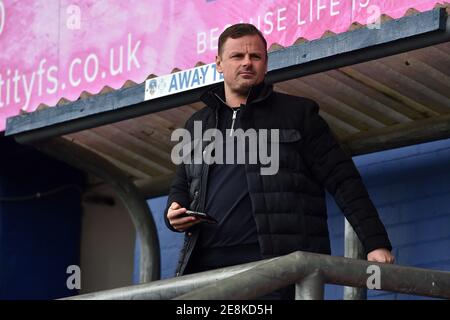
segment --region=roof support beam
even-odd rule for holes
[[[142,179],[135,182],[136,185],[145,199],[148,199],[161,196],[165,196],[169,193],[170,187],[174,179],[175,175],[174,174],[170,174],[164,176],[142,180]]]
[[[341,144],[346,151],[353,156],[365,154],[417,144],[438,140],[450,138],[450,115],[446,115],[422,120],[417,120],[413,122],[404,123],[380,129],[374,129],[369,132],[363,132],[355,134],[346,138],[342,139]]]
[[[119,196],[130,215],[140,241],[139,281],[143,283],[158,280],[160,279],[160,250],[156,227],[151,213],[147,203],[144,197],[139,190],[123,171],[118,168],[110,162],[97,154],[61,137],[39,142],[33,144],[37,149],[51,156],[88,173],[95,175],[111,185]]]

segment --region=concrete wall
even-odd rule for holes
[[[80,267],[82,272],[80,293],[86,293],[126,286],[133,284],[133,275],[135,236],[135,230],[130,217],[124,206],[113,190],[106,186],[103,186],[92,191],[88,194],[97,196],[95,199],[109,198],[114,201],[113,206],[103,201],[94,201],[92,200],[83,202],[83,212],[81,240],[81,263]]]

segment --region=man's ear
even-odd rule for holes
[[[216,70],[220,73],[222,73],[223,72],[221,64],[221,57],[218,55],[216,55]]]

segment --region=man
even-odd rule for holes
[[[391,245],[384,227],[370,199],[359,174],[352,161],[340,148],[326,123],[318,114],[319,107],[314,101],[301,97],[296,97],[272,91],[272,86],[264,83],[267,66],[267,44],[261,32],[251,24],[237,24],[226,29],[220,36],[216,60],[217,70],[223,74],[224,82],[201,96],[207,106],[193,115],[186,123],[186,129],[192,133],[195,121],[200,121],[203,129],[216,128],[227,136],[231,129],[279,129],[279,171],[271,175],[261,175],[261,164],[182,164],[178,166],[175,180],[170,191],[165,218],[167,226],[173,231],[186,232],[184,247],[181,253],[177,275],[198,272],[286,254],[299,250],[319,253],[330,254],[330,249],[325,200],[325,188],[331,193],[363,244],[369,261],[393,263],[394,259],[390,252]],[[194,217],[184,215],[187,209],[205,212],[217,219],[218,224],[208,224]]]

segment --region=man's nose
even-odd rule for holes
[[[250,66],[252,63],[251,59],[249,55],[245,55],[243,60],[242,62],[243,66]]]

